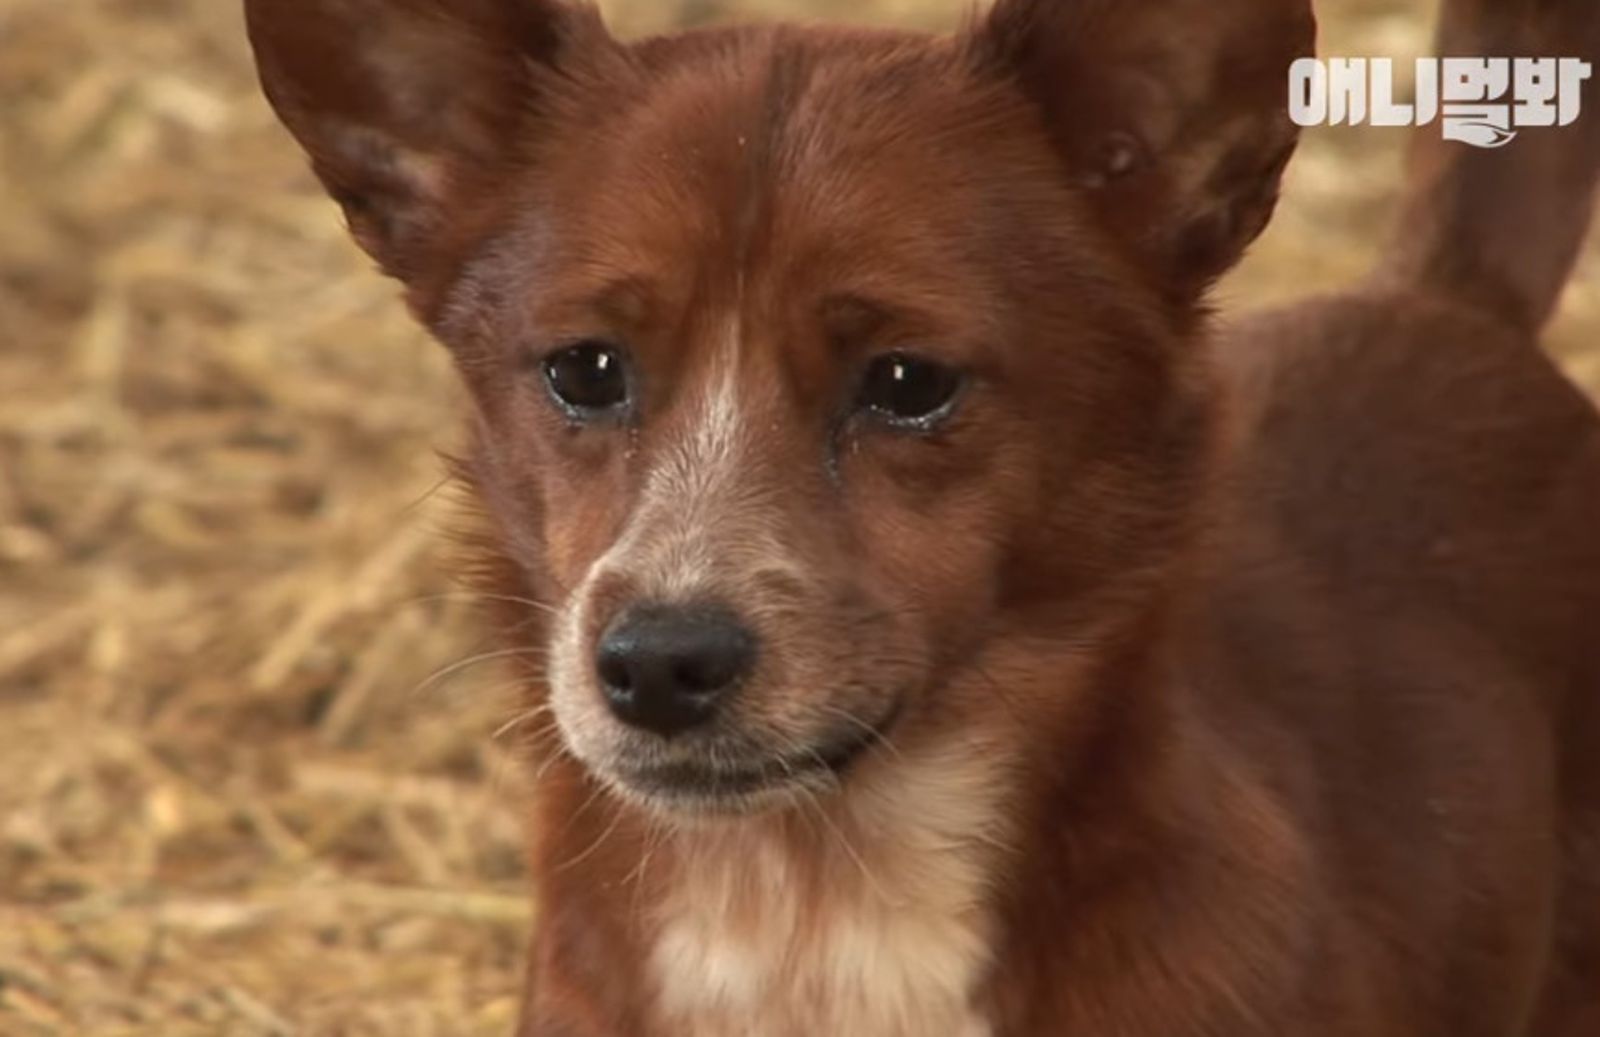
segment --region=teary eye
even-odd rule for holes
[[[857,405],[872,415],[893,425],[920,427],[929,425],[948,415],[964,380],[959,372],[942,364],[908,355],[896,353],[878,357],[869,365]]]
[[[624,356],[619,348],[601,341],[584,341],[550,355],[543,363],[543,373],[551,393],[567,410],[580,417],[596,417],[625,406],[629,399],[629,386]]]

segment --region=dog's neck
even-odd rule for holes
[[[947,701],[977,704],[969,715],[925,710],[925,725],[898,731],[849,773],[837,793],[783,811],[746,818],[683,823],[653,816],[598,789],[573,759],[561,759],[545,773],[545,814],[533,827],[553,839],[534,859],[543,902],[587,908],[622,940],[638,970],[609,959],[604,968],[647,990],[634,1026],[654,1037],[844,1033],[866,1037],[987,1037],[995,1012],[996,966],[1040,916],[1006,892],[1025,885],[1030,860],[1062,860],[1050,842],[1068,839],[1089,883],[1116,866],[1115,847],[1147,841],[1150,819],[1185,794],[1181,755],[1163,750],[1174,722],[1161,621],[1153,614],[1072,646],[1027,635],[997,638],[961,678],[985,694],[950,695]],[[1119,783],[1112,775],[1138,771],[1138,783]]]
[[[1065,652],[1044,668],[1035,649],[1008,666],[1001,658],[983,679],[995,696],[988,717],[971,717],[900,745],[888,744],[836,796],[782,814],[684,829],[657,841],[649,905],[641,913],[647,965],[667,1033],[714,1037],[749,1034],[758,1020],[782,1019],[800,1034],[844,1033],[866,1037],[910,1037],[930,1034],[982,1037],[990,1033],[987,986],[1003,943],[1002,892],[1034,834],[1027,830],[1037,797],[1049,795],[1030,771],[1060,769],[1060,753],[1090,752],[1099,757],[1138,751],[1132,740],[1144,733],[1113,729],[1071,709],[1075,697],[1087,706],[1106,691],[1078,685],[1093,672],[1121,679],[1133,672]],[[1022,724],[1037,725],[1045,714],[1026,705],[1047,695],[1059,701],[1057,746],[1035,762],[1023,753]]]
[[[998,747],[955,739],[931,748],[895,754],[891,750],[840,797],[780,815],[676,833],[647,918],[648,968],[668,1031],[707,1037],[744,1036],[761,1020],[783,1019],[794,1037],[822,1032],[881,1037],[945,1034],[978,1037],[986,1032],[972,1002],[990,966],[995,939],[992,892],[1006,857],[1014,776]]]

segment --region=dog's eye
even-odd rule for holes
[[[552,394],[566,407],[579,414],[596,414],[618,409],[628,403],[629,389],[623,354],[618,348],[599,341],[586,341],[554,353],[543,362],[544,376]]]
[[[909,425],[925,425],[941,418],[950,410],[962,384],[960,372],[941,364],[903,354],[891,354],[875,359],[868,369],[859,400],[860,406],[871,414],[892,424]]]

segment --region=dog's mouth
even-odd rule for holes
[[[856,765],[883,743],[898,712],[897,708],[880,724],[864,725],[850,734],[803,749],[772,753],[725,753],[708,750],[692,758],[630,764],[617,769],[613,777],[625,793],[654,807],[692,814],[736,814],[751,813],[806,796],[835,789]]]

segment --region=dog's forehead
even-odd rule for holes
[[[779,311],[858,297],[939,320],[940,308],[957,311],[978,277],[975,240],[986,224],[974,215],[1026,194],[1014,179],[999,193],[976,170],[975,156],[995,154],[981,133],[1015,147],[1015,115],[976,83],[947,40],[787,29],[755,31],[650,44],[647,77],[624,97],[578,113],[540,176],[543,198],[535,212],[545,262],[522,282],[550,309],[622,300],[624,310],[651,309],[675,325],[692,322],[694,338],[725,328],[732,309]]]
[[[749,265],[768,242],[791,251],[872,235],[892,249],[895,240],[945,217],[958,226],[949,205],[972,190],[973,128],[995,113],[970,85],[950,42],[911,36],[785,29],[732,32],[650,44],[647,76],[622,100],[600,99],[597,110],[578,111],[589,124],[572,128],[573,141],[555,149],[554,203],[562,212],[572,247],[642,259],[668,253],[679,266],[689,259]]]

